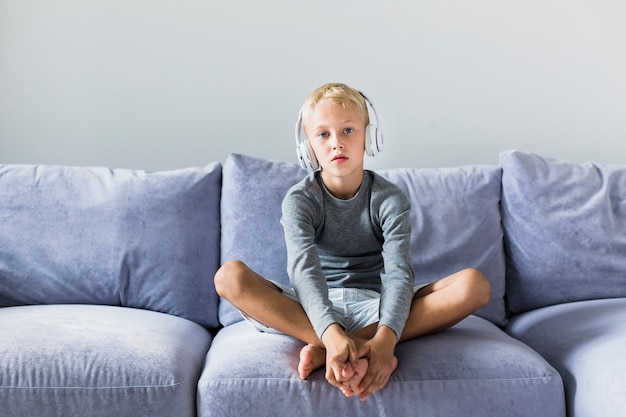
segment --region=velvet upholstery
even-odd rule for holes
[[[207,330],[195,323],[175,316],[144,310],[121,307],[86,305],[38,305],[0,308],[0,416],[41,417],[142,417],[169,416],[196,417],[195,397],[197,382],[211,337]]]
[[[221,263],[234,259],[243,261],[255,271],[266,278],[285,284],[289,283],[286,269],[287,255],[282,226],[280,222],[282,200],[289,188],[307,175],[307,171],[294,164],[279,162],[238,154],[231,154],[224,163],[221,200]],[[222,299],[219,308],[219,319],[224,326],[242,320],[241,314],[229,303]]]
[[[200,417],[226,417],[245,416],[266,417],[297,415],[302,417],[311,416],[374,417],[385,416],[454,417],[521,416],[563,417],[565,408],[562,381],[557,372],[534,351],[518,341],[508,336],[492,323],[475,316],[471,316],[453,328],[438,334],[399,344],[396,351],[399,365],[386,387],[361,403],[357,397],[347,398],[324,380],[324,370],[317,370],[304,382],[297,375],[298,354],[303,344],[287,336],[257,332],[245,322],[235,323],[223,329],[217,334],[207,357],[207,361],[198,385],[198,408]]]
[[[500,213],[501,169],[494,166],[474,165],[469,166],[439,169],[398,169],[379,171],[382,175],[400,187],[409,198],[411,205],[412,239],[412,261],[416,276],[416,283],[431,282],[468,267],[478,268],[491,283],[491,298],[488,304],[475,314],[502,326],[505,322],[504,294],[505,290],[505,270],[502,231]]]
[[[626,387],[624,377],[626,373],[626,298],[582,301],[547,307],[519,315],[511,319],[507,332],[532,347],[555,367],[563,378],[567,402],[568,417],[600,416],[605,417],[623,417],[626,413]]]
[[[504,292],[504,258],[501,223],[499,212],[500,190],[500,168],[493,166],[469,166],[460,168],[415,170],[411,169],[386,170],[379,173],[396,184],[409,196],[411,204],[412,236],[412,261],[416,274],[415,284],[430,282],[467,267],[480,268],[492,284],[491,302],[477,314],[499,325],[505,323]],[[222,201],[222,262],[233,259],[242,260],[262,276],[289,285],[286,269],[286,250],[281,222],[281,202],[288,189],[307,175],[306,171],[294,164],[234,154],[226,160],[223,170]],[[220,306],[220,321],[224,326],[241,320],[239,313],[227,302],[223,300]]]
[[[204,167],[152,173],[119,169],[30,165],[2,165],[0,171],[0,307],[32,304],[79,303],[134,307],[164,312],[193,320],[209,328],[217,328],[217,301],[212,278],[219,264],[219,202],[221,182],[221,164],[213,163]]]
[[[626,296],[626,192],[626,166],[569,162],[518,151],[508,151],[500,154],[500,163],[503,169],[502,184],[502,215],[505,238],[507,271],[506,275],[508,306],[512,314],[561,303],[602,298]]]
[[[501,167],[471,166],[442,169],[399,169],[378,171],[402,188],[412,202],[412,259],[417,283],[429,281],[469,265],[481,269],[492,283],[492,298],[487,306],[447,331],[399,344],[395,350],[400,364],[386,387],[361,404],[356,398],[348,399],[325,381],[323,369],[314,372],[306,382],[299,379],[296,370],[302,343],[288,336],[260,333],[247,324],[227,301],[218,302],[212,279],[220,262],[240,258],[266,277],[287,283],[286,257],[279,206],[287,189],[308,174],[297,165],[234,154],[225,161],[223,182],[221,164],[158,173],[90,168],[0,164],[0,417],[88,416],[288,416],[292,415],[498,417],[505,416],[588,417],[625,415],[625,291],[625,167],[577,164],[514,151],[501,154]],[[509,322],[507,332],[504,301],[508,301]]]

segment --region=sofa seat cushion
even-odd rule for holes
[[[192,321],[161,313],[121,307],[78,305],[0,307],[0,416],[72,417],[77,416],[128,417],[185,416],[192,417],[196,415],[196,385],[211,338],[207,330]]]
[[[35,165],[0,165],[0,307],[37,304],[98,304],[141,308],[172,314],[192,320],[209,328],[217,328],[217,298],[213,285],[213,277],[219,265],[219,204],[221,185],[221,163],[214,162],[205,166],[150,173],[137,170]]]
[[[611,299],[582,301],[547,307],[519,315],[511,319],[507,330],[510,334],[531,346],[554,366],[563,377],[567,401],[568,417],[585,416],[623,417],[626,413],[626,298]]]
[[[557,372],[533,350],[507,335],[492,323],[476,316],[471,316],[445,332],[399,344],[396,350],[399,365],[386,387],[361,403],[357,397],[347,398],[338,390],[326,382],[323,369],[315,371],[307,381],[300,380],[296,372],[300,350],[303,344],[287,336],[258,332],[245,322],[231,325],[221,330],[216,336],[207,357],[207,363],[198,385],[199,417],[261,416],[377,416],[443,416],[484,417],[495,416],[562,417],[565,410],[562,381]]]
[[[499,325],[505,324],[504,283],[505,270],[500,211],[501,171],[500,167],[483,165],[443,169],[400,169],[379,171],[379,173],[400,187],[410,200],[412,230],[411,251],[416,284],[434,281],[464,268],[473,267],[480,269],[492,284],[491,301],[476,314]],[[232,153],[224,164],[223,173],[222,204],[222,262],[234,259],[242,260],[263,277],[289,285],[287,273],[287,253],[281,220],[281,203],[288,189],[307,175],[306,171],[295,164],[258,158]],[[219,308],[220,320],[224,326],[242,320],[240,315],[228,302],[222,301]]]
[[[626,185],[626,165],[603,165],[592,163],[575,163],[518,151],[506,151],[499,156],[502,169],[502,214],[507,262],[506,282],[508,306],[512,315],[556,304],[602,298],[626,297]]]

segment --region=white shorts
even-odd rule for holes
[[[364,328],[379,321],[379,315],[380,293],[373,290],[353,288],[329,288],[329,299],[333,305],[333,309],[340,322],[339,323],[347,333],[352,333]],[[278,334],[282,333],[257,321],[241,312],[245,320],[257,329],[262,332]],[[272,283],[282,290],[284,295],[298,302],[298,299],[293,288],[271,281]],[[415,286],[412,293],[415,294],[422,288],[430,284],[428,283]]]

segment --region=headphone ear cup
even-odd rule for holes
[[[310,146],[309,142],[305,139],[304,141],[300,142],[297,148],[297,152],[299,161],[302,168],[313,171],[319,169],[319,164]]]
[[[368,156],[373,156],[372,153],[372,145],[371,147],[372,141],[372,124],[368,124],[366,127],[365,136],[365,151]]]
[[[384,144],[383,137],[381,130],[376,126],[375,130],[376,132],[375,136],[376,140],[376,154],[382,152],[384,148]]]
[[[378,126],[380,122],[373,103],[369,99],[363,92],[359,92],[365,100],[367,105],[369,105],[368,113],[370,117],[370,122],[366,128],[365,145],[365,151],[368,156],[375,156],[383,150],[383,136],[381,131]],[[375,123],[371,122],[373,116]]]
[[[302,168],[313,171],[319,169],[319,163],[316,158],[312,149],[307,139],[301,140],[304,135],[302,124],[302,110],[301,108],[295,127],[296,151],[299,163]]]
[[[366,128],[365,142],[365,146],[366,154],[371,157],[375,156],[382,151],[382,135],[375,124],[369,124]]]

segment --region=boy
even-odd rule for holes
[[[375,154],[370,148],[378,138],[368,137],[377,126],[371,124],[365,96],[345,84],[326,84],[312,92],[305,101],[298,124],[302,124],[306,138],[298,144],[298,151],[316,171],[290,189],[282,203],[282,220],[288,252],[288,272],[293,288],[285,287],[261,277],[240,261],[229,261],[222,266],[215,276],[216,291],[241,311],[243,316],[259,328],[269,328],[294,337],[307,344],[300,351],[299,376],[304,380],[316,369],[326,366],[326,379],[347,396],[358,395],[363,400],[384,387],[398,364],[394,352],[396,343],[449,328],[488,303],[491,287],[480,271],[470,268],[414,289],[410,253],[411,230],[408,200],[399,188],[363,167],[364,153]]]

